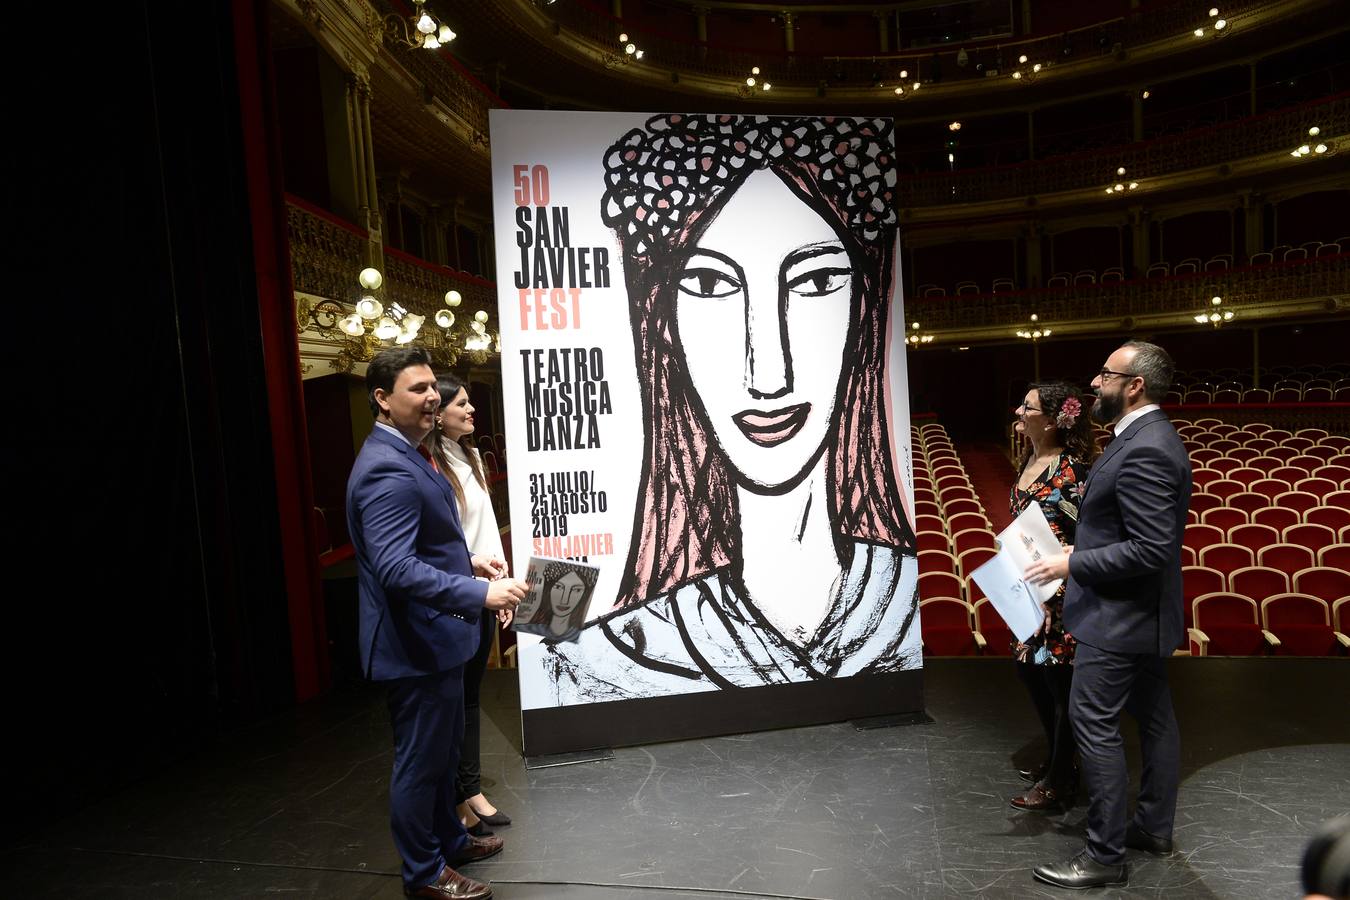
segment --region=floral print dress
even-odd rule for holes
[[[1080,507],[1088,466],[1063,451],[1057,460],[1045,469],[1025,492],[1015,482],[1010,492],[1010,510],[1015,518],[1033,502],[1039,503],[1052,531],[1063,546],[1073,546],[1077,522],[1059,508],[1060,501],[1065,500]],[[1045,621],[1041,629],[1024,643],[1014,642],[1012,653],[1017,661],[1041,664],[1068,664],[1072,662],[1074,651],[1074,639],[1064,631],[1063,616],[1065,585],[1061,585],[1057,593],[1044,604],[1047,609]]]

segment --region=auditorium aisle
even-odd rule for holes
[[[1014,471],[1004,449],[998,444],[983,442],[957,444],[956,451],[966,471],[968,477],[995,531],[999,532],[1012,521],[1009,512],[1008,493],[1014,475]]]

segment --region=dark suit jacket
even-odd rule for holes
[[[1113,652],[1170,654],[1180,645],[1184,632],[1182,601],[1181,548],[1192,482],[1187,452],[1165,413],[1154,409],[1131,423],[1124,433],[1116,436],[1090,471],[1082,500],[1063,613],[1065,629],[1081,642]]]
[[[349,478],[347,493],[348,526],[358,562],[360,655],[364,673],[374,681],[441,673],[468,660],[477,649],[480,617],[487,591],[487,582],[475,579],[451,486],[416,450],[397,436],[376,427],[363,445]]]

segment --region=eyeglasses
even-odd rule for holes
[[[1025,412],[1044,412],[1044,410],[1039,408],[1028,405],[1024,403],[1018,406],[1017,409],[1021,409]]]
[[[1108,381],[1112,377],[1132,378],[1139,377],[1136,373],[1117,372],[1103,367],[1098,374],[1099,379],[1104,382]]]

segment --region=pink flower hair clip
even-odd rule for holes
[[[1077,420],[1082,410],[1081,404],[1078,398],[1072,396],[1065,399],[1055,420],[1057,427],[1065,429],[1071,428]]]

